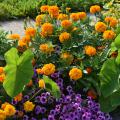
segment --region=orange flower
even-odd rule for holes
[[[39,26],[41,25],[44,19],[44,15],[45,16],[43,13],[42,15],[38,15],[36,18],[36,25]]]
[[[42,69],[38,68],[39,69],[36,69],[37,74],[43,74],[43,73]]]
[[[68,19],[68,15],[64,14],[59,14],[58,19],[59,20],[67,20]]]
[[[105,20],[105,22],[109,23],[113,18],[111,17],[106,17]]]
[[[25,35],[24,38],[23,36],[21,40],[25,43],[29,43],[31,40],[30,41],[30,36],[29,35]]]
[[[44,37],[51,35],[52,35],[53,31],[53,25],[50,23],[44,23],[41,27],[41,35]]]
[[[54,49],[52,45],[49,45],[45,43],[46,44],[41,44],[39,48],[42,52],[46,53],[50,53],[54,51]]]
[[[1,74],[0,75],[0,83],[3,83],[5,79],[5,74],[3,73]]]
[[[48,11],[52,18],[57,18],[59,14],[59,8],[56,6],[50,6],[48,10]]]
[[[7,38],[10,39],[15,40],[19,40],[20,39],[20,35],[18,34],[10,34],[12,35],[8,35]]]
[[[69,33],[65,32],[64,32],[60,34],[59,39],[61,43],[62,43],[70,39],[71,35]]]
[[[70,79],[72,79],[76,81],[77,80],[81,78],[82,78],[82,71],[80,69],[76,68],[72,68],[69,73]]]
[[[92,89],[88,91],[87,94],[87,95],[93,99],[96,99],[97,97],[97,96],[96,92]]]
[[[29,37],[34,37],[36,33],[36,30],[34,28],[30,27],[31,28],[27,28],[25,31],[25,34],[31,36]]]
[[[96,49],[94,47],[90,46],[85,46],[85,54],[89,56],[93,56],[96,55]]]
[[[18,94],[15,98],[14,96],[14,100],[19,102],[20,101],[22,100],[22,93]]]
[[[5,111],[4,111],[0,109],[0,120],[6,120],[6,115]]]
[[[55,71],[55,65],[51,63],[47,64],[45,64],[42,69],[43,73],[43,74],[48,75],[50,75],[54,73]]]
[[[71,12],[70,17],[73,21],[78,21],[79,19],[78,13],[72,13]]]
[[[115,27],[117,25],[118,21],[117,19],[113,18],[110,22],[110,26],[113,27]]]
[[[96,12],[100,12],[101,10],[100,6],[96,5],[92,6],[90,8],[90,13],[95,14]]]
[[[45,6],[41,6],[40,10],[42,11],[40,12],[48,12],[48,10],[49,6],[47,5],[43,5]]]
[[[33,81],[31,79],[28,84],[25,86],[29,87],[33,86]]]
[[[0,74],[4,73],[4,67],[0,67]]]
[[[1,109],[4,110],[7,105],[11,105],[7,102],[6,102],[1,105]]]
[[[85,19],[87,15],[86,14],[85,12],[78,12],[78,18],[83,20],[84,19]]]
[[[64,20],[61,22],[61,26],[66,29],[70,28],[72,26],[72,22],[68,20]]]
[[[45,88],[45,83],[43,79],[40,79],[39,82],[39,87],[41,88]]]
[[[115,33],[111,30],[106,30],[103,34],[103,38],[107,40],[115,38]]]
[[[18,46],[22,47],[27,46],[27,43],[25,41],[21,40],[18,41]]]
[[[104,32],[107,28],[106,24],[102,22],[97,22],[95,25],[95,30],[98,32]]]

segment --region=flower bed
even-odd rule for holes
[[[90,13],[95,15],[95,20],[91,20],[89,16],[84,12],[70,13],[68,7],[65,14],[61,13],[57,6],[50,6],[46,5],[41,7],[41,11],[43,14],[38,15],[36,18],[36,27],[26,27],[25,31],[25,35],[21,38],[18,34],[11,34],[7,36],[8,41],[11,41],[11,45],[14,46],[9,51],[5,53],[4,57],[6,62],[6,66],[0,67],[0,81],[1,85],[0,90],[2,94],[0,97],[1,102],[0,117],[1,120],[7,119],[11,119],[36,120],[82,120],[112,120],[108,113],[116,108],[120,104],[118,101],[120,96],[116,95],[116,91],[119,92],[119,83],[115,82],[118,80],[119,74],[119,38],[118,32],[116,29],[118,26],[118,20],[112,17],[104,17],[101,12],[101,6],[95,5],[90,7]],[[113,83],[113,72],[116,77]],[[113,99],[115,96],[115,102]],[[113,43],[113,38],[115,41]],[[115,38],[118,35],[116,39]]]

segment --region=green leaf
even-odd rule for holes
[[[105,97],[101,96],[99,98],[100,108],[101,106],[101,111],[106,112],[110,112],[114,110],[115,108],[116,110],[116,106],[113,107],[111,103],[111,97],[103,98]]]
[[[59,86],[56,84],[58,83],[56,83],[51,79],[47,76],[44,75],[43,78],[45,82],[45,86],[47,87],[45,87],[47,91],[49,91],[54,97],[59,98],[60,98],[61,94]]]
[[[108,59],[103,65],[101,70],[100,73],[100,88],[102,93],[104,97],[107,97],[111,95],[118,90],[119,90],[120,86],[119,76],[120,74],[120,70],[115,61],[115,59]]]
[[[14,48],[10,49],[6,54],[5,52],[5,59],[7,64],[5,68],[6,78],[4,84],[3,82],[3,86],[9,96],[14,97],[20,93],[21,92],[22,92],[25,86],[29,81],[32,77],[33,73],[33,69],[31,61],[33,58],[33,54],[29,49],[27,50],[19,57],[18,52],[16,48]]]
[[[120,48],[118,51],[118,55],[116,59],[116,62],[119,66],[120,64]]]
[[[119,49],[120,47],[120,33],[116,38],[114,42],[115,42],[116,47]]]

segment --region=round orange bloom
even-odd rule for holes
[[[80,69],[76,68],[72,68],[69,73],[70,79],[77,80],[81,78],[82,78],[82,71]]]
[[[33,81],[31,79],[28,84],[25,86],[29,87],[33,86]]]
[[[26,36],[23,36],[21,40],[25,43],[29,43],[31,40],[30,41],[30,36],[28,35],[24,35]]]
[[[54,51],[54,49],[52,45],[49,45],[45,43],[46,44],[41,44],[39,48],[42,52],[46,53],[50,53]]]
[[[90,8],[90,13],[95,14],[96,12],[100,12],[101,10],[100,6],[96,5],[92,6]]]
[[[115,27],[117,25],[118,21],[117,19],[113,18],[110,22],[110,26],[113,27]]]
[[[85,54],[89,56],[93,56],[96,55],[96,49],[94,47],[90,46],[85,46]]]
[[[44,19],[44,15],[45,16],[43,13],[42,15],[38,15],[36,18],[36,25],[39,26],[40,26]]]
[[[64,14],[61,13],[60,15],[59,13],[58,20],[67,20],[68,19],[68,15]]]
[[[64,20],[61,22],[61,26],[66,29],[70,28],[72,26],[72,22],[68,20]]]
[[[53,25],[50,23],[44,23],[41,27],[41,34],[45,37],[51,35],[52,35],[53,31]]]
[[[31,28],[27,28],[25,31],[25,34],[31,36],[29,37],[34,37],[36,33],[36,30],[34,28],[30,27]]]
[[[27,112],[33,111],[33,110],[35,106],[32,102],[28,101],[27,100],[24,104],[24,110]]]
[[[20,35],[18,34],[10,34],[12,35],[8,35],[7,38],[10,39],[15,40],[19,40],[20,39]]]
[[[4,110],[7,116],[11,116],[15,115],[16,111],[15,107],[13,105],[9,104],[5,106],[7,107],[4,108]]]
[[[4,67],[0,67],[0,73],[1,75],[4,71]]]
[[[3,83],[5,79],[5,73],[1,73],[3,74],[0,74],[0,83]]]
[[[78,13],[72,13],[71,12],[70,17],[73,21],[78,21],[79,19]]]
[[[4,110],[7,105],[11,105],[7,102],[6,102],[1,105],[1,109]]]
[[[18,41],[18,46],[22,47],[27,46],[27,43],[25,41],[21,40]]]
[[[23,96],[21,92],[20,94],[18,94],[15,98],[14,96],[14,100],[19,102],[20,101],[22,100],[22,96]]]
[[[45,83],[43,79],[40,79],[39,82],[39,87],[41,88],[45,88]]]
[[[59,8],[56,6],[50,6],[48,10],[48,11],[52,18],[57,18],[59,14]]]
[[[97,95],[95,91],[91,89],[91,91],[90,89],[87,93],[87,95],[93,99],[96,99],[97,97]]]
[[[111,30],[106,30],[103,34],[103,38],[106,39],[106,40],[115,38],[115,33]]]
[[[114,18],[110,17],[106,17],[105,20],[105,22],[109,22],[108,23]]]
[[[43,74],[43,73],[42,69],[38,68],[39,69],[36,69],[37,74]]]
[[[0,120],[6,120],[6,115],[5,111],[4,111],[0,109]]]
[[[55,71],[55,65],[51,63],[47,64],[45,64],[42,69],[43,73],[43,74],[48,75],[50,75],[54,73]]]
[[[73,55],[67,52],[63,53],[62,52],[61,57],[64,61],[65,60],[70,64],[71,64],[74,58],[73,59]]]
[[[85,12],[78,12],[77,15],[78,13],[78,18],[81,19],[85,19],[87,15],[86,14]]]
[[[48,10],[49,6],[47,5],[43,5],[45,6],[41,6],[40,10],[42,11],[40,12],[48,12]]]
[[[95,25],[95,30],[98,32],[104,32],[107,28],[106,24],[102,22],[97,22]]]
[[[71,35],[69,33],[65,32],[64,32],[60,34],[59,39],[61,43],[62,43],[70,39]]]

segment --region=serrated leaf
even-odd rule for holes
[[[3,84],[3,86],[9,96],[14,97],[19,94],[19,93],[23,91],[24,87],[29,81],[32,77],[33,73],[33,69],[31,61],[33,58],[33,54],[30,49],[26,50],[19,58],[18,52],[16,48],[14,48],[10,49],[6,54],[5,52],[5,59],[7,64],[5,68],[6,78]]]
[[[45,82],[45,86],[47,87],[45,87],[47,91],[48,91],[56,98],[60,98],[61,94],[59,86],[56,84],[58,83],[56,83],[51,79],[47,76],[44,75],[43,78]]]

